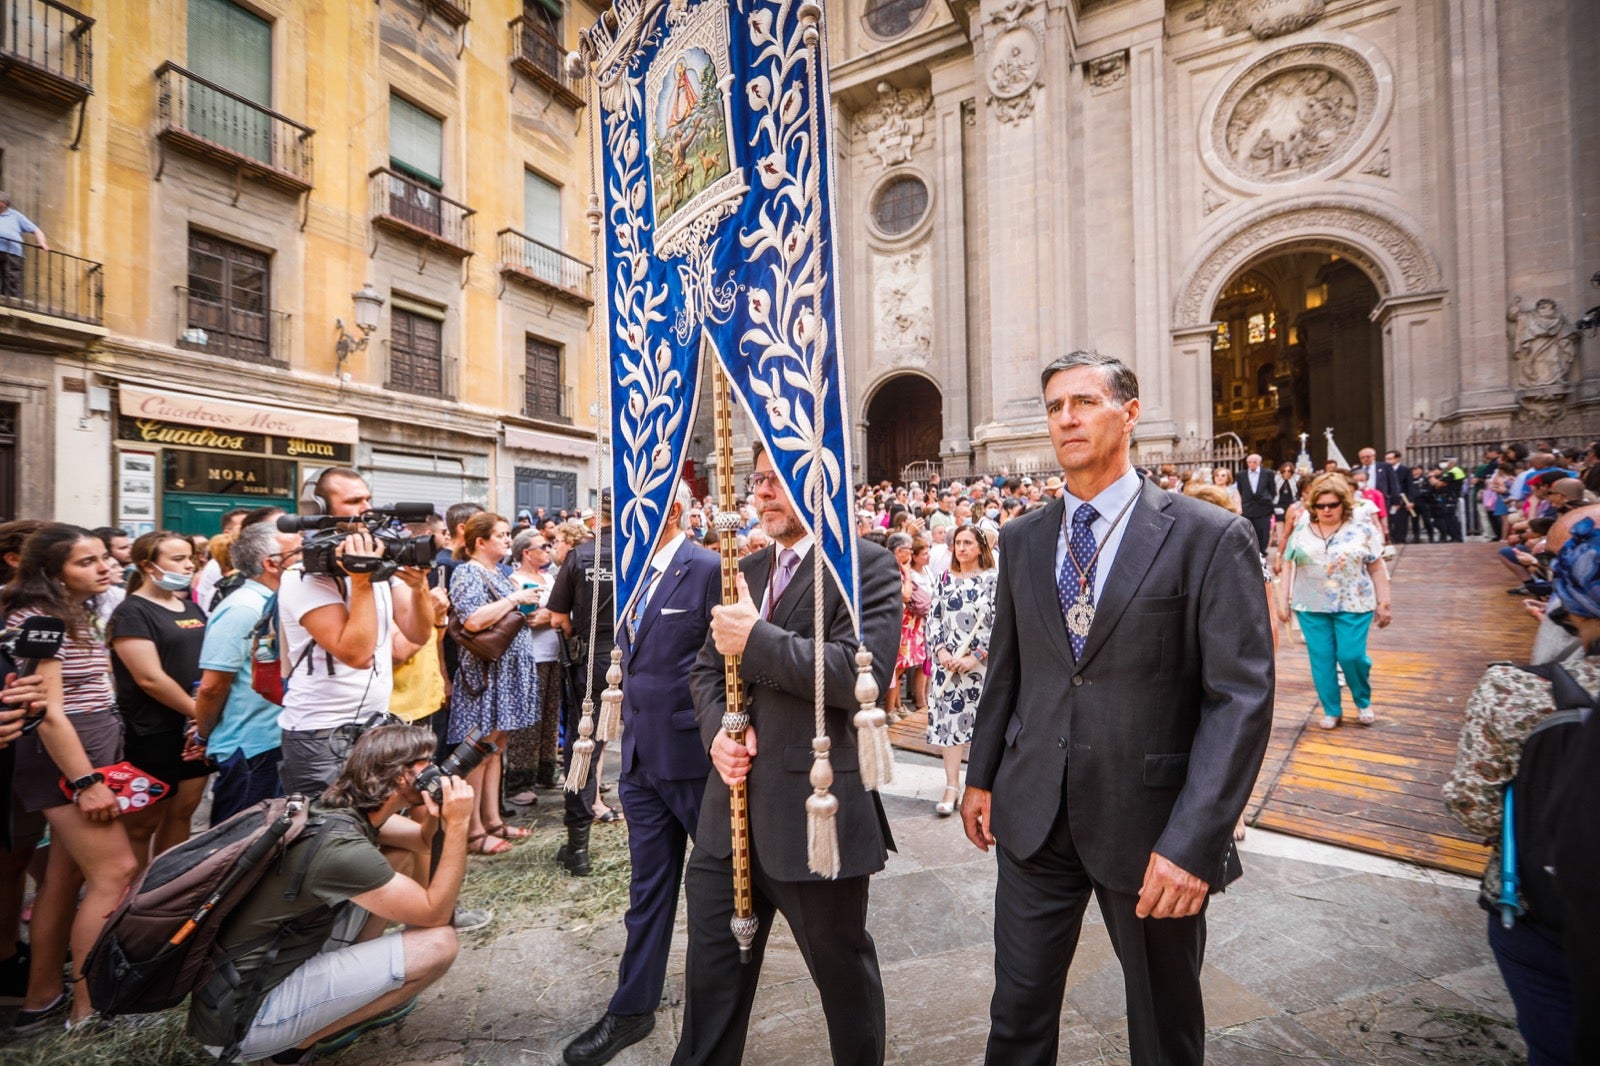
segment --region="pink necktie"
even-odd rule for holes
[[[777,602],[792,579],[799,561],[799,555],[792,549],[783,549],[778,556],[778,568],[770,583],[767,605],[766,616],[770,618]]]

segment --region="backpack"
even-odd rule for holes
[[[156,857],[104,926],[86,960],[84,970],[90,996],[103,1016],[160,1011],[178,1005],[188,994],[204,986],[232,957],[262,946],[260,941],[248,943],[226,956],[212,951],[225,920],[293,841],[313,837],[321,823],[309,820],[309,801],[302,795],[265,800]],[[270,965],[270,955],[251,992],[241,999],[225,1024],[231,1025],[236,1046],[248,1029],[266,989],[259,987]],[[302,858],[291,885],[296,895],[322,839],[317,836]],[[294,928],[289,922],[273,936],[278,940]]]
[[[1555,868],[1559,830],[1558,803],[1583,722],[1596,701],[1558,662],[1522,668],[1551,682],[1554,710],[1539,721],[1523,741],[1515,777],[1505,788],[1501,846],[1500,896],[1485,903],[1499,911],[1507,928],[1521,917],[1559,934],[1563,926],[1562,909]]]

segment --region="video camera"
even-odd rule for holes
[[[302,546],[302,564],[306,574],[370,574],[374,581],[387,581],[399,567],[429,568],[433,565],[436,551],[432,534],[409,536],[393,528],[398,523],[425,521],[433,514],[433,506],[428,503],[398,503],[386,508],[376,508],[355,516],[310,515],[282,515],[276,520],[279,532],[308,532]],[[381,556],[336,556],[336,548],[358,528],[365,528],[381,546]]]
[[[46,616],[34,616],[22,620],[17,626],[0,632],[0,681],[14,672],[19,679],[31,675],[40,660],[57,658],[68,628],[62,619]],[[23,734],[30,733],[43,721],[43,714],[29,714],[23,724]]]

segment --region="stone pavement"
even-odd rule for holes
[[[1461,1064],[1515,1063],[1523,1060],[1509,1002],[1484,939],[1485,920],[1468,879],[1252,829],[1243,845],[1245,878],[1212,902],[1204,983],[1210,1032],[1207,1059],[1227,1066],[1282,1063]],[[994,860],[966,843],[957,820],[933,815],[943,775],[931,758],[898,753],[897,780],[884,799],[900,848],[873,883],[870,928],[878,944],[888,1004],[889,1062],[928,1066],[981,1062],[992,982],[991,928]],[[555,921],[494,938],[491,929],[472,935],[453,969],[403,1025],[365,1039],[337,1060],[344,1065],[559,1063],[562,1046],[604,1012],[624,939],[619,915],[588,928],[563,931]],[[822,1016],[802,961],[780,921],[767,950],[745,1061],[760,1066],[812,1066],[829,1062]],[[1120,970],[1092,904],[1068,986],[1061,1024],[1061,1064],[1128,1062]],[[666,993],[654,1033],[613,1060],[621,1066],[652,1066],[669,1062],[681,1020],[683,927],[681,909]]]

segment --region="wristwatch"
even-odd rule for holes
[[[94,771],[68,783],[75,795],[96,784],[104,783],[105,779],[104,774],[98,771]]]

